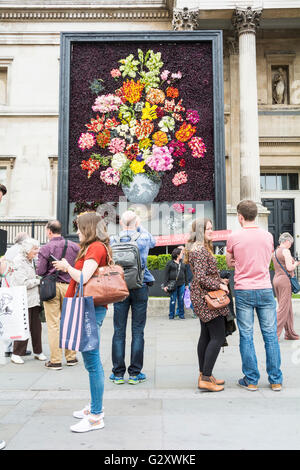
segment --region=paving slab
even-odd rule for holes
[[[144,383],[133,386],[126,383],[118,387],[109,381],[111,370],[111,342],[113,331],[112,315],[110,311],[102,327],[101,355],[105,373],[105,429],[81,435],[70,432],[69,427],[77,421],[72,417],[73,411],[81,408],[89,402],[88,377],[79,354],[79,366],[67,367],[64,359],[62,371],[50,371],[45,369],[44,364],[27,356],[24,365],[16,365],[7,360],[5,364],[0,366],[0,439],[5,439],[7,443],[6,450],[39,449],[101,450],[167,449],[182,450],[229,449],[300,449],[300,341],[280,341],[284,386],[282,392],[274,393],[269,386],[266,370],[264,345],[256,320],[255,325],[255,344],[261,376],[258,392],[251,393],[237,386],[237,380],[242,376],[238,332],[228,338],[229,346],[221,351],[214,372],[215,377],[226,379],[225,391],[216,394],[200,392],[197,388],[198,373],[197,346],[200,331],[199,320],[188,317],[182,321],[170,321],[165,312],[148,317],[145,332],[145,354],[144,371],[149,379]],[[49,354],[46,325],[43,323],[43,347],[45,354]],[[300,332],[300,302],[296,306],[295,329]],[[130,322],[128,322],[126,362],[130,360]]]

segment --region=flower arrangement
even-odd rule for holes
[[[201,137],[196,135],[198,131],[197,126],[200,121],[198,111],[193,109],[185,109],[179,86],[183,76],[180,70],[174,73],[163,69],[162,53],[149,50],[145,53],[139,48],[136,58],[132,53],[119,61],[119,68],[114,63],[109,76],[117,83],[115,93],[100,94],[95,100],[92,109],[97,115],[86,124],[87,131],[80,134],[77,146],[84,152],[93,149],[93,153],[81,162],[81,169],[87,172],[87,178],[91,177],[95,171],[100,170],[100,180],[107,185],[125,185],[129,186],[135,174],[143,173],[152,181],[160,181],[165,173],[173,170],[172,184],[177,187],[188,182],[189,158],[204,158],[206,151],[206,146]],[[101,79],[95,79],[92,85],[97,91],[96,81],[105,82]]]

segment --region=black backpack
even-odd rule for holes
[[[137,289],[143,286],[144,271],[141,264],[140,252],[137,243],[140,233],[136,232],[131,235],[125,235],[131,239],[125,242],[121,242],[120,237],[114,236],[112,237],[115,243],[111,245],[112,252],[113,258],[114,263],[119,265],[123,267],[125,279],[128,289]]]

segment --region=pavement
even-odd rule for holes
[[[264,346],[256,319],[255,324],[255,344],[261,376],[258,392],[250,392],[237,386],[237,380],[242,377],[239,350],[239,336],[237,332],[228,339],[229,346],[221,351],[214,370],[215,377],[226,379],[225,391],[218,393],[205,393],[197,389],[198,369],[196,349],[200,331],[199,320],[192,318],[190,310],[186,310],[186,320],[168,320],[168,298],[155,310],[155,301],[151,302],[151,314],[148,318],[145,333],[145,350],[144,371],[147,375],[147,382],[137,385],[115,385],[108,380],[111,370],[111,340],[113,331],[112,312],[108,313],[102,328],[101,343],[101,355],[106,377],[104,398],[105,414],[105,429],[78,435],[69,431],[69,427],[77,421],[72,416],[73,411],[80,409],[89,402],[88,377],[79,354],[80,364],[74,367],[65,367],[60,371],[48,370],[32,356],[26,357],[24,365],[16,365],[8,361],[0,367],[0,438],[7,442],[6,450],[131,450],[182,450],[277,449],[288,450],[300,448],[300,341],[280,340],[284,386],[282,392],[274,392],[269,388],[265,366]],[[300,333],[300,302],[295,301],[295,330]],[[43,324],[44,354],[49,354],[46,324]],[[128,327],[127,362],[129,357],[130,337],[130,324]]]

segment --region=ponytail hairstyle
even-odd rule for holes
[[[197,248],[204,246],[213,256],[213,246],[212,242],[205,239],[205,232],[208,222],[212,223],[211,219],[206,218],[202,219],[197,219],[192,222],[191,228],[188,240],[185,246],[184,255],[184,263],[189,265],[189,253],[194,250],[199,249]]]
[[[109,255],[112,256],[109,236],[107,231],[107,227],[105,222],[100,215],[95,212],[86,212],[81,214],[77,218],[77,222],[78,228],[82,234],[84,238],[80,243],[80,249],[76,261],[81,258],[85,255],[88,248],[92,243],[98,241],[102,242],[105,246],[107,250]]]

